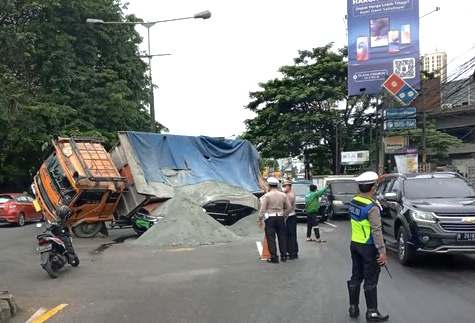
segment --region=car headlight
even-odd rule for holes
[[[434,213],[432,212],[423,211],[415,210],[411,210],[410,213],[412,217],[415,221],[422,222],[435,223],[436,221],[436,217]]]
[[[338,200],[335,200],[331,203],[334,205],[343,205],[344,203],[342,201]]]

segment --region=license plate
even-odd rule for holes
[[[52,249],[52,244],[45,244],[43,245],[39,245],[37,248],[37,253],[42,253],[48,251]]]
[[[458,233],[457,236],[457,240],[460,241],[475,241],[475,233]]]
[[[38,212],[41,210],[41,207],[37,199],[34,199],[33,202],[34,207],[37,213]]]

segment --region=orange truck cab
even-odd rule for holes
[[[114,212],[126,186],[126,178],[121,176],[115,167],[108,153],[103,146],[100,139],[80,137],[64,138],[55,136],[52,140],[54,151],[43,163],[34,178],[34,186],[37,201],[45,217],[51,221],[56,221],[55,210],[61,203],[69,206],[71,210],[70,224],[75,235],[79,237],[91,237],[100,232],[107,233],[105,222],[114,220]]]

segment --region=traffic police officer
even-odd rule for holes
[[[298,259],[298,251],[299,251],[297,239],[297,217],[295,212],[296,208],[296,199],[295,195],[292,191],[292,182],[289,180],[285,180],[282,185],[283,192],[285,193],[289,201],[291,206],[289,215],[287,219],[285,227],[286,231],[287,248],[288,254],[288,259],[292,260],[294,259]]]
[[[351,218],[352,235],[350,248],[352,261],[352,274],[351,279],[347,282],[350,302],[349,317],[359,317],[359,306],[360,285],[364,281],[363,285],[367,308],[366,319],[369,322],[379,322],[388,321],[389,315],[381,315],[378,310],[377,293],[377,285],[380,272],[380,266],[386,265],[386,250],[382,232],[380,209],[373,199],[378,176],[375,172],[369,171],[362,174],[355,179],[358,184],[359,192],[351,201],[349,207],[349,214]]]
[[[291,208],[290,203],[286,195],[278,190],[279,180],[273,177],[269,177],[267,180],[270,190],[261,197],[261,206],[258,218],[259,229],[263,227],[263,219],[265,219],[265,233],[271,258],[266,261],[276,263],[280,262],[277,255],[276,236],[277,235],[281,257],[281,261],[285,262],[287,258],[287,248],[285,230],[285,222]]]

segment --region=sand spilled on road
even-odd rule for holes
[[[184,192],[177,190],[175,196],[171,199],[165,202],[152,213],[156,215],[164,216],[154,226],[137,239],[134,243],[139,245],[164,247],[171,246],[191,246],[233,242],[241,239],[241,236],[245,236],[250,234],[259,232],[256,221],[258,215],[252,214],[238,221],[232,226],[225,226],[220,223],[207,214],[201,206],[189,198],[189,196]]]

